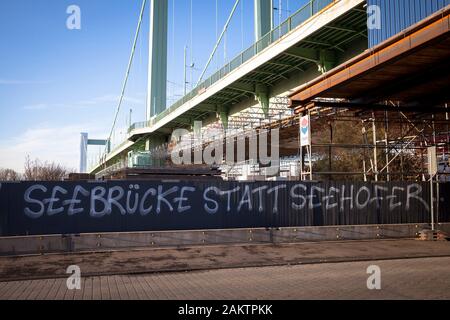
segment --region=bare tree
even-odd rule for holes
[[[21,178],[19,173],[11,169],[1,169],[0,167],[0,181],[19,181],[20,179]]]
[[[39,159],[31,160],[30,157],[27,157],[25,163],[24,174],[23,179],[29,181],[61,181],[69,174],[70,170],[63,166],[54,162],[43,162]]]

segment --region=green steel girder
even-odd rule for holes
[[[181,125],[191,125],[193,123],[193,119],[190,117],[182,116],[184,117],[178,117],[172,121],[175,123]]]
[[[325,73],[329,71],[335,67],[337,59],[336,58],[335,52],[331,50],[321,50],[319,56],[319,62],[318,66],[320,72]]]
[[[309,40],[303,40],[302,43],[309,44],[317,45],[321,47],[332,48],[332,47],[336,47],[336,49],[342,52],[345,52],[345,50],[339,47],[332,43],[321,40],[317,40],[311,39]]]
[[[330,29],[335,30],[342,31],[350,33],[359,33],[360,31],[344,26],[334,25],[329,25],[325,26],[326,29]]]
[[[107,140],[95,139],[88,139],[87,144],[93,146],[106,146],[108,142]]]
[[[288,78],[284,76],[280,76],[279,73],[272,72],[268,71],[265,71],[260,69],[256,69],[251,72],[255,73],[264,74],[271,76],[279,76],[286,79]]]
[[[251,94],[255,94],[255,88],[254,84],[251,84],[239,82],[235,82],[234,84],[229,87],[229,88],[234,90]]]
[[[306,61],[312,62],[317,64],[318,68],[321,73],[324,73],[332,69],[336,64],[336,57],[334,51],[330,50],[326,50],[322,49],[323,50],[308,48],[294,47],[286,51],[286,54],[289,55],[295,56]]]
[[[269,110],[270,104],[270,95],[269,88],[266,86],[261,84],[257,84],[255,90],[256,92],[255,97],[259,104],[266,118],[268,117]]]
[[[318,49],[308,48],[294,47],[289,49],[284,52],[285,55],[288,55],[311,62],[318,63],[319,61]]]
[[[219,117],[222,123],[224,130],[227,130],[229,125],[229,113],[230,109],[229,106],[222,105],[218,105],[217,108],[217,114]]]
[[[201,112],[215,112],[216,110],[216,105],[214,104],[206,104],[202,103],[204,104],[199,105],[196,109]]]
[[[298,64],[285,63],[283,62],[271,61],[267,63],[269,64],[276,65],[281,67],[285,67],[291,69],[296,69],[303,72],[305,71],[304,69],[300,68]]]

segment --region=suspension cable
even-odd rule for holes
[[[240,1],[241,0],[236,0],[236,1],[226,23],[220,36],[215,45],[212,53],[209,58],[207,63],[197,83],[197,87],[200,84],[217,50],[227,30],[233,16],[237,8]]]
[[[245,50],[244,49],[244,0],[241,0],[241,51]]]
[[[105,147],[105,156],[108,152],[108,147],[111,143],[111,139],[115,128],[120,110],[124,99],[126,87],[127,86],[130,73],[135,53],[141,27],[144,13],[147,0],[143,0],[138,22],[137,29],[135,35],[128,65],[124,80],[120,97],[118,103],[114,119],[110,133],[108,137],[106,146]]]

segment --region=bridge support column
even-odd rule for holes
[[[166,143],[166,138],[163,136],[157,135],[153,135],[146,140],[145,150],[148,151],[152,150],[152,149],[160,146]]]
[[[111,144],[109,140],[91,139],[89,139],[89,137],[88,133],[81,133],[80,152],[80,173],[87,173],[87,156],[88,146],[105,146],[106,148],[106,153],[110,153],[111,149]]]
[[[147,151],[151,151],[154,149],[163,145],[167,142],[166,137],[162,135],[153,135],[146,140],[145,149]],[[150,153],[150,158],[149,165],[155,167],[160,167],[164,166],[164,160],[158,158],[151,154]]]
[[[266,34],[272,30],[273,26],[273,0],[254,0],[255,14],[254,12],[255,18],[255,40],[257,41],[263,37]]]
[[[318,64],[319,70],[321,73],[325,73],[329,71],[335,67],[336,65],[336,58],[335,53],[334,51],[326,50],[321,50],[319,54],[319,60]]]
[[[229,107],[225,106],[218,106],[217,109],[217,113],[222,123],[224,130],[226,130],[228,129],[229,119]]]
[[[88,133],[81,133],[80,150],[80,173],[86,173],[87,171],[87,157],[88,137]]]
[[[255,88],[255,97],[259,104],[266,118],[268,117],[270,104],[269,90],[267,86],[261,84],[257,84]]]
[[[147,120],[148,120],[164,111],[166,107],[167,83],[167,50],[168,22],[168,0],[151,0],[150,13],[149,53],[148,82],[147,113]]]
[[[315,63],[318,67],[318,71],[323,74],[329,71],[336,66],[337,62],[336,55],[333,50],[320,50],[309,48],[300,48],[296,47],[287,50],[287,54],[288,53],[304,60],[309,61]]]

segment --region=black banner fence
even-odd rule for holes
[[[235,228],[284,227],[421,223],[430,223],[430,185],[426,183],[392,182],[388,183],[344,182],[193,182],[166,183],[133,181],[111,181],[107,182],[28,182],[0,184],[0,236],[8,236],[113,232],[219,229]],[[445,183],[440,186],[437,220],[441,222],[450,222],[449,205],[450,184]]]

